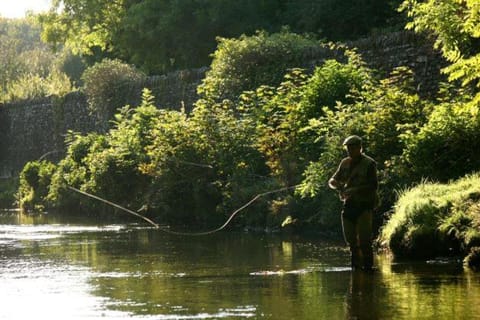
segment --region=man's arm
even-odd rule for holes
[[[331,189],[337,190],[341,192],[343,191],[345,183],[341,181],[342,170],[343,166],[343,160],[339,165],[336,171],[333,176],[329,179],[328,184]]]

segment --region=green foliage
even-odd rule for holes
[[[26,74],[15,81],[9,83],[5,97],[6,101],[14,101],[39,98],[45,97],[53,95],[61,97],[72,91],[72,87],[69,79],[64,73],[51,73],[45,79],[35,74]]]
[[[275,86],[280,83],[288,69],[304,66],[313,56],[314,52],[322,49],[321,43],[313,39],[284,30],[279,33],[269,34],[265,32],[260,32],[252,36],[243,35],[237,39],[218,38],[218,49],[214,52],[211,67],[198,91],[200,95],[206,98],[220,101],[225,98],[236,100],[243,91],[254,90],[262,85],[271,85]]]
[[[125,0],[112,1],[100,0],[54,0],[50,11],[39,15],[39,20],[43,28],[42,37],[46,42],[50,43],[56,48],[65,45],[73,49],[75,53],[92,54],[92,51],[97,49],[106,50],[112,43],[112,37],[121,25],[121,21],[125,11]]]
[[[365,152],[374,157],[381,172],[380,176],[388,177],[381,182],[391,190],[395,184],[400,184],[396,158],[402,154],[404,145],[400,137],[404,132],[417,132],[426,119],[429,110],[428,103],[423,101],[414,93],[408,80],[410,76],[408,70],[395,70],[389,77],[380,81],[367,76],[364,82],[364,86],[349,97],[351,103],[340,104],[331,109],[325,108],[324,116],[310,120],[309,130],[316,132],[317,138],[323,142],[322,151],[317,161],[310,164],[304,174],[304,181],[300,191],[303,196],[315,196],[337,201],[329,196],[331,191],[327,189],[326,182],[334,172],[340,160],[345,154],[342,148],[342,142],[345,137],[351,134],[357,134],[363,137]],[[394,196],[392,191],[387,191],[388,195],[383,196],[391,204]]]
[[[144,74],[132,66],[116,60],[106,59],[87,69],[83,74],[82,79],[84,82],[84,90],[88,98],[89,106],[98,117],[105,122],[111,119],[118,108],[126,104],[133,91],[144,78]]]
[[[359,56],[353,51],[347,51],[346,54],[349,60],[348,63],[343,64],[335,60],[328,60],[322,65],[316,68],[313,74],[309,79],[302,100],[302,109],[306,119],[316,118],[323,113],[322,111],[323,107],[327,107],[332,110],[339,100],[344,103],[348,103],[352,101],[352,93],[357,91],[367,84],[370,77],[369,70],[365,67],[363,62]]]
[[[73,90],[70,78],[57,66],[58,56],[50,51],[40,39],[40,26],[33,18],[9,20],[7,19],[0,19],[0,101],[5,102],[17,100],[38,98],[53,95],[62,96]]]
[[[228,103],[210,105],[200,100],[190,117],[183,111],[159,110],[153,104],[154,99],[146,89],[142,103],[137,108],[123,107],[116,116],[115,126],[104,135],[92,134],[85,136],[71,134],[68,140],[69,146],[66,157],[60,162],[52,180],[48,200],[54,208],[65,208],[80,207],[84,210],[100,210],[98,203],[82,198],[68,190],[67,186],[72,186],[129,207],[141,207],[150,215],[164,222],[199,225],[218,223],[223,220],[228,212],[250,200],[266,184],[263,177],[267,172],[262,156],[253,146],[254,128],[249,120],[238,121]],[[265,216],[259,215],[260,221]]]
[[[202,1],[190,0],[145,0],[141,1],[121,0],[55,0],[50,11],[39,16],[43,29],[43,38],[53,46],[58,48],[65,45],[74,49],[75,53],[89,54],[97,59],[107,56],[123,59],[127,62],[138,66],[148,73],[164,73],[171,70],[204,66],[210,63],[209,54],[215,50],[215,37],[234,38],[243,34],[252,35],[258,30],[277,32],[284,26],[288,26],[295,32],[316,34],[331,40],[351,39],[368,34],[371,30],[392,25],[390,18],[396,16],[395,7],[399,1],[379,1],[373,0],[359,1],[345,0],[340,4],[331,0],[309,1],[257,0],[229,1],[206,0]]]
[[[284,24],[290,25],[293,30],[301,32],[317,32],[330,40],[341,40],[354,39],[366,35],[373,30],[378,28],[393,27],[401,28],[399,25],[401,18],[396,14],[395,9],[401,1],[397,0],[391,1],[363,0],[364,1],[347,0],[343,1],[329,0],[312,1],[308,0],[298,0],[294,1],[286,1],[285,8]]]
[[[282,185],[292,186],[298,184],[305,169],[309,178],[315,179],[318,184],[325,185],[324,180],[314,173],[318,167],[311,163],[318,160],[327,145],[323,136],[319,136],[318,132],[311,127],[311,123],[318,123],[322,118],[331,129],[335,126],[327,119],[333,112],[337,103],[350,101],[352,93],[359,90],[370,81],[369,71],[354,52],[347,52],[349,60],[345,65],[332,60],[327,61],[322,65],[316,68],[312,76],[308,76],[300,69],[293,69],[285,76],[284,80],[277,88],[266,86],[261,86],[255,91],[244,92],[241,96],[238,108],[246,116],[251,118],[256,122],[257,148],[262,152],[274,178]],[[338,199],[333,199],[331,193],[325,193],[323,197],[319,197],[313,200],[304,198],[300,199],[299,195],[287,198],[284,207],[296,212],[292,215],[299,223],[304,221],[315,222],[330,227],[334,226],[333,208],[338,209]],[[336,165],[341,155],[337,152],[332,157],[332,169]],[[330,163],[322,162],[317,166],[328,166]],[[322,211],[318,211],[321,202]],[[327,153],[323,153],[325,160]],[[301,190],[306,194],[307,190]],[[327,128],[322,125],[323,130]]]
[[[82,57],[82,56],[74,54],[66,47],[58,56],[54,63],[54,69],[67,75],[71,82],[73,86],[77,87],[81,87],[83,84],[81,77],[83,73],[87,67],[87,64]]]
[[[18,190],[18,185],[19,183],[18,178],[9,178],[7,179],[4,178],[0,179],[0,208],[7,208],[9,209],[14,207],[15,205],[15,195]]]
[[[52,176],[56,168],[55,164],[45,161],[33,161],[27,163],[20,174],[19,190],[17,196],[19,203],[21,209],[25,211],[43,211],[45,208],[45,199],[47,195]]]
[[[253,146],[254,128],[249,120],[240,121],[236,118],[228,101],[213,105],[201,100],[197,104],[190,117],[176,111],[163,111],[151,133],[153,142],[147,149],[150,161],[142,166],[145,173],[153,177],[156,192],[152,197],[152,205],[163,208],[168,215],[164,218],[171,220],[174,216],[177,222],[191,223],[192,219],[200,223],[213,222],[218,223],[224,219],[225,214],[249,200],[264,184],[262,176],[267,173],[262,157]]]
[[[479,238],[478,201],[480,197],[480,176],[476,174],[446,184],[430,183],[424,182],[413,188],[405,190],[401,193],[395,207],[394,212],[382,230],[378,240],[381,245],[391,250],[394,255],[400,257],[411,257],[422,258],[448,254],[466,254],[471,247],[479,244]]]
[[[480,120],[478,111],[466,108],[464,103],[445,103],[437,106],[430,116],[427,123],[417,132],[408,131],[401,137],[405,142],[405,149],[402,156],[405,166],[409,168],[410,174],[415,177],[425,177],[440,181],[447,181],[451,179],[458,178],[466,174],[480,169],[480,162],[477,151],[480,146]]]
[[[91,173],[88,167],[88,156],[92,153],[99,153],[108,147],[107,138],[96,133],[91,133],[85,136],[71,132],[68,133],[66,140],[68,145],[66,157],[60,161],[53,175],[46,200],[46,204],[56,208],[70,209],[82,207],[91,208],[95,208],[95,203],[89,202],[85,202],[85,198],[80,197],[69,189],[68,186],[79,188],[85,188],[84,184],[90,179]]]
[[[271,30],[274,26],[278,8],[278,0],[257,1],[253,0],[235,1],[200,1],[190,0],[170,1],[147,0],[131,4],[126,11],[122,30],[117,35],[115,41],[122,55],[148,72],[165,72],[173,69],[197,67],[208,65],[210,61],[209,54],[215,50],[215,40],[216,36],[225,37],[237,37],[244,33],[251,34],[260,29]]]
[[[406,27],[417,32],[428,32],[433,34],[435,38],[435,47],[440,49],[443,55],[451,64],[443,70],[449,75],[449,81],[461,81],[463,86],[471,85],[476,87],[477,91],[480,85],[480,47],[478,46],[480,35],[480,12],[478,9],[478,0],[449,0],[439,1],[429,0],[424,2],[420,2],[415,0],[405,0],[400,8],[406,11],[411,20]],[[480,94],[477,93],[473,102],[477,107],[480,102]]]

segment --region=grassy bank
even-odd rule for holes
[[[480,244],[480,174],[476,173],[446,184],[426,182],[421,183],[415,187],[401,192],[393,214],[381,231],[378,240],[381,246],[391,251],[395,257],[414,258],[429,258],[437,256],[445,256],[458,255],[465,256],[476,253]],[[472,261],[472,255],[464,261]]]

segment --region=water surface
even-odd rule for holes
[[[348,253],[342,243],[324,241],[320,239],[291,236],[251,234],[235,232],[225,232],[203,237],[183,237],[168,235],[142,224],[104,224],[97,222],[59,220],[53,217],[32,218],[10,214],[0,215],[0,319],[449,319],[480,319],[478,304],[480,300],[480,275],[465,271],[459,261],[447,260],[395,263],[385,256],[378,256],[376,260],[378,270],[372,274],[350,271]]]

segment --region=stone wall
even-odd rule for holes
[[[41,158],[56,161],[62,158],[65,147],[64,139],[68,130],[82,133],[93,132],[104,132],[110,124],[89,111],[87,97],[80,92],[74,92],[61,99],[53,97],[30,101],[24,101],[0,105],[0,178],[5,178],[17,175],[26,162]],[[127,101],[121,101],[121,106],[128,104],[137,106],[140,102],[142,88],[147,87],[151,89],[156,98],[156,105],[166,108],[179,109],[184,106],[187,111],[191,109],[192,104],[197,100],[196,87],[204,77],[207,68],[179,71],[166,75],[150,77],[136,87],[124,88],[129,92]]]
[[[77,92],[68,95],[62,99],[52,97],[39,100],[0,105],[0,177],[9,177],[17,174],[27,161],[38,159],[43,156],[51,160],[58,160],[65,149],[64,140],[67,131],[71,130],[83,133],[94,131],[104,131],[108,124],[89,113],[86,96]],[[357,48],[364,58],[368,66],[377,69],[386,74],[396,67],[401,66],[409,66],[414,72],[415,81],[422,94],[428,96],[435,92],[438,83],[441,77],[439,70],[445,64],[439,53],[433,50],[431,41],[410,32],[400,32],[357,40],[346,45]],[[184,105],[188,112],[197,98],[196,88],[203,78],[207,68],[179,71],[166,75],[151,77],[136,87],[125,88],[132,95],[123,104],[137,105],[140,101],[140,94],[141,88],[146,87],[150,88],[155,96],[157,105],[166,108],[179,108]],[[312,68],[331,56],[320,56],[309,63]]]
[[[401,66],[405,66],[411,68],[414,73],[414,81],[420,94],[424,96],[433,96],[437,91],[439,82],[447,80],[445,76],[441,74],[440,69],[446,66],[446,62],[439,51],[433,49],[433,40],[408,31],[402,31],[393,33],[375,36],[348,43],[347,46],[356,47],[369,67],[381,71],[385,76],[395,68]]]
[[[51,160],[58,160],[65,148],[64,143],[65,134],[69,130],[77,131],[83,133],[95,130],[96,122],[86,109],[86,99],[82,94],[74,92],[61,99],[52,97],[36,100],[19,102],[0,106],[0,123],[1,127],[0,136],[2,140],[0,147],[0,177],[7,177],[17,174],[27,161],[46,157]]]

